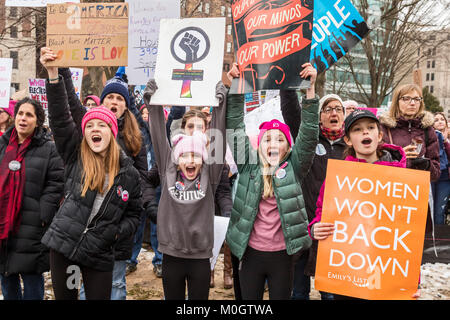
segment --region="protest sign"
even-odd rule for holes
[[[57,55],[55,61],[49,63],[50,66],[69,67],[98,66],[125,66],[128,62],[128,3],[84,3],[78,4],[67,3],[63,4],[47,5],[47,36],[46,45],[52,49]]]
[[[28,88],[29,97],[32,99],[40,102],[44,110],[45,114],[45,120],[44,124],[48,126],[48,102],[47,98],[46,93],[45,79],[29,79],[28,82],[29,83]]]
[[[130,13],[129,24],[128,55],[128,66],[126,71],[130,85],[145,85],[149,79],[154,78],[154,74],[158,49],[159,23],[161,18],[180,18],[180,0],[160,0],[156,1],[140,0],[128,0]]]
[[[79,0],[69,0],[71,1],[65,0],[6,0],[5,5],[5,6],[22,7],[44,7],[48,5],[46,4],[55,4],[69,2],[75,3],[79,3],[81,1]]]
[[[430,173],[425,171],[337,160],[328,160],[322,216],[321,221],[335,224],[334,234],[326,239],[319,241],[315,277],[315,289],[327,292],[366,299],[411,299],[418,287],[427,212],[430,178]]]
[[[160,26],[159,41],[155,79],[159,88],[153,96],[150,103],[158,105],[205,106],[218,106],[218,101],[215,95],[216,84],[222,79],[222,71],[225,30],[225,18],[195,18],[191,19],[161,19]]]
[[[79,99],[80,99],[81,88],[82,86],[83,72],[84,72],[82,68],[70,68],[71,73],[72,75],[72,79],[75,91]]]
[[[237,0],[232,2],[233,34],[235,51],[240,74],[238,78],[232,80],[231,93],[247,93],[265,89],[296,89],[309,86],[309,81],[305,81],[299,77],[303,64],[309,61],[313,18],[313,0],[286,0],[276,1],[258,0]]]
[[[271,121],[272,119],[276,119],[283,123],[284,123],[284,119],[281,111],[280,102],[280,97],[276,95],[276,97],[268,101],[262,105],[249,112],[244,115],[245,130],[248,137],[252,146],[256,151],[257,147],[257,140],[259,132],[259,127],[263,122],[267,121]]]
[[[314,0],[314,20],[312,36],[312,42],[310,54],[310,59],[319,74],[332,66],[337,61],[353,48],[369,31],[366,23],[359,13],[349,0]]]
[[[214,238],[213,255],[210,259],[210,266],[211,270],[214,270],[215,265],[217,261],[217,259],[220,253],[220,250],[224,242],[229,222],[230,218],[226,217],[218,216],[214,216]]]
[[[0,107],[4,108],[8,108],[9,106],[9,102],[11,91],[12,64],[13,63],[12,58],[0,58]]]

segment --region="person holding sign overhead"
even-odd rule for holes
[[[373,113],[367,110],[356,110],[349,115],[345,120],[345,132],[344,141],[348,145],[344,153],[346,161],[363,162],[367,163],[405,168],[406,166],[406,154],[402,147],[394,145],[384,144],[379,120]],[[325,189],[325,183],[324,181],[317,202],[316,216],[308,226],[308,231],[312,239],[320,241],[324,240],[333,235],[335,228],[334,224],[321,222],[323,202]],[[351,299],[348,297],[334,294],[334,300]],[[419,297],[419,291],[412,295],[414,299]]]
[[[300,130],[294,145],[290,133],[290,128],[277,120],[261,123],[258,139],[258,156],[256,165],[249,162],[251,146],[245,131],[243,108],[244,95],[234,95],[229,98],[230,103],[227,112],[227,129],[233,129],[233,134],[227,136],[229,144],[234,148],[235,163],[237,163],[239,174],[238,184],[226,238],[232,252],[240,261],[240,269],[239,276],[243,300],[259,300],[263,298],[265,282],[268,281],[270,299],[290,299],[292,285],[294,256],[310,247],[311,241],[307,233],[307,217],[300,182],[307,174],[311,166],[318,138],[319,130],[318,99],[315,94],[314,85],[317,73],[310,63],[305,63],[300,74],[302,78],[310,77],[311,83],[303,102]]]
[[[184,300],[186,284],[188,289],[188,299],[193,300],[207,300],[209,295],[210,271],[210,258],[212,254],[214,239],[214,195],[220,180],[224,162],[225,148],[225,116],[228,90],[221,81],[216,86],[216,97],[219,102],[219,107],[214,108],[211,125],[211,132],[217,133],[207,149],[207,136],[199,131],[194,131],[192,135],[178,134],[172,138],[172,149],[168,143],[163,110],[162,106],[150,105],[150,99],[158,88],[154,80],[149,80],[144,92],[144,100],[149,109],[150,127],[161,184],[161,199],[159,204],[157,221],[158,249],[163,253],[162,274],[165,300]],[[215,157],[212,156],[211,150],[215,150]]]
[[[124,68],[119,68],[119,71],[114,78],[108,80],[104,89],[100,97],[100,102],[114,114],[116,118],[118,126],[118,131],[115,137],[118,143],[127,156],[133,160],[133,165],[140,173],[137,182],[141,185],[141,189],[143,194],[143,203],[145,212],[141,212],[141,216],[151,209],[150,203],[154,197],[154,190],[151,185],[149,178],[146,146],[142,142],[142,135],[137,121],[130,108],[134,108],[134,100],[130,97],[127,82],[124,80],[125,76],[119,72]],[[113,274],[113,285],[111,299],[116,300],[126,300],[126,282],[125,278],[126,270],[126,261],[131,257],[132,251],[134,234],[132,235],[120,235],[115,244],[115,253],[116,261]],[[76,95],[69,68],[56,68],[58,73],[64,81],[64,88],[73,121],[77,124],[76,128],[81,137],[82,133],[81,127],[83,118],[87,112]],[[55,60],[55,55],[51,48],[45,47],[41,49],[41,57],[44,56],[50,61]],[[60,87],[49,86],[47,96],[63,94],[62,93],[54,91]],[[83,298],[84,294],[82,289],[81,297]],[[140,114],[136,107],[136,114]]]

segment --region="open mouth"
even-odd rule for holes
[[[186,173],[190,176],[194,175],[196,170],[195,166],[187,166],[186,169]]]
[[[91,136],[93,137],[91,138],[94,143],[100,143],[102,141],[102,137],[98,135],[93,135],[95,136]]]
[[[268,151],[268,157],[270,158],[274,157],[278,157],[279,156],[279,152],[277,151]]]
[[[336,119],[331,119],[330,122],[332,124],[338,124],[338,120]]]
[[[112,106],[110,110],[114,113],[115,113],[117,112],[117,108],[113,106],[113,108]]]
[[[370,145],[372,143],[372,139],[368,138],[366,138],[362,140],[362,144],[365,145]]]

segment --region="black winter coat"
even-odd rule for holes
[[[50,126],[54,134],[57,149],[64,161],[66,173],[65,188],[65,198],[52,223],[42,239],[43,243],[50,248],[62,254],[67,258],[81,265],[101,271],[112,271],[115,259],[115,248],[118,238],[128,239],[132,238],[137,229],[142,211],[142,195],[139,180],[139,173],[133,166],[132,161],[122,150],[120,156],[120,171],[114,180],[114,184],[107,193],[98,212],[88,225],[88,221],[97,192],[89,189],[85,197],[81,197],[81,166],[79,156],[79,149],[82,138],[69,110],[64,82],[60,76],[60,81],[55,84],[46,83],[48,103]],[[121,196],[125,190],[129,193],[128,199]]]
[[[7,244],[6,251],[2,251],[0,258],[0,273],[5,275],[21,273],[30,274],[40,274],[49,270],[49,263],[48,248],[41,243],[41,238],[51,222],[57,210],[63,195],[64,179],[64,171],[63,162],[56,150],[55,144],[51,140],[50,136],[45,128],[38,128],[32,139],[24,158],[25,168],[25,183],[22,204],[20,212],[21,222],[17,234],[10,236]],[[13,126],[0,137],[0,161],[3,159],[13,128]]]
[[[146,206],[155,198],[155,192],[151,188],[148,167],[146,148],[143,142],[140,152],[135,156],[126,148],[122,131],[123,127],[123,120],[118,119],[118,123],[119,131],[117,137],[117,141],[125,153],[133,162],[133,166],[139,171],[140,175],[136,181],[140,181],[141,188],[143,196],[142,200],[144,205]],[[81,137],[82,134],[81,129],[81,122],[86,110],[82,105],[76,94],[74,89],[70,70],[67,68],[59,68],[59,74],[63,77],[65,85],[71,114]],[[116,244],[115,256],[115,260],[127,260],[131,258],[134,236],[126,237],[121,235]],[[50,94],[54,94],[51,91]],[[56,91],[55,94],[59,94]]]
[[[316,148],[316,153],[313,160],[313,163],[308,174],[302,182],[302,190],[309,222],[315,219],[316,203],[319,196],[321,187],[325,179],[327,167],[328,159],[343,159],[344,150],[346,149],[346,145],[342,138],[332,144],[320,131],[319,134],[319,141]],[[294,90],[280,90],[280,99],[281,109],[285,123],[289,125],[292,136],[296,138],[301,120],[301,108]],[[313,276],[315,272],[317,249],[317,240],[314,240],[308,252],[308,261],[305,270],[305,274]]]

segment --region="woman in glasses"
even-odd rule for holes
[[[383,139],[385,143],[399,145],[404,149],[407,159],[407,168],[417,169],[430,171],[431,181],[439,180],[440,174],[439,148],[437,137],[433,127],[434,122],[434,118],[433,114],[425,110],[422,92],[418,86],[414,84],[406,84],[396,89],[393,95],[392,103],[390,109],[379,117],[383,134]]]

